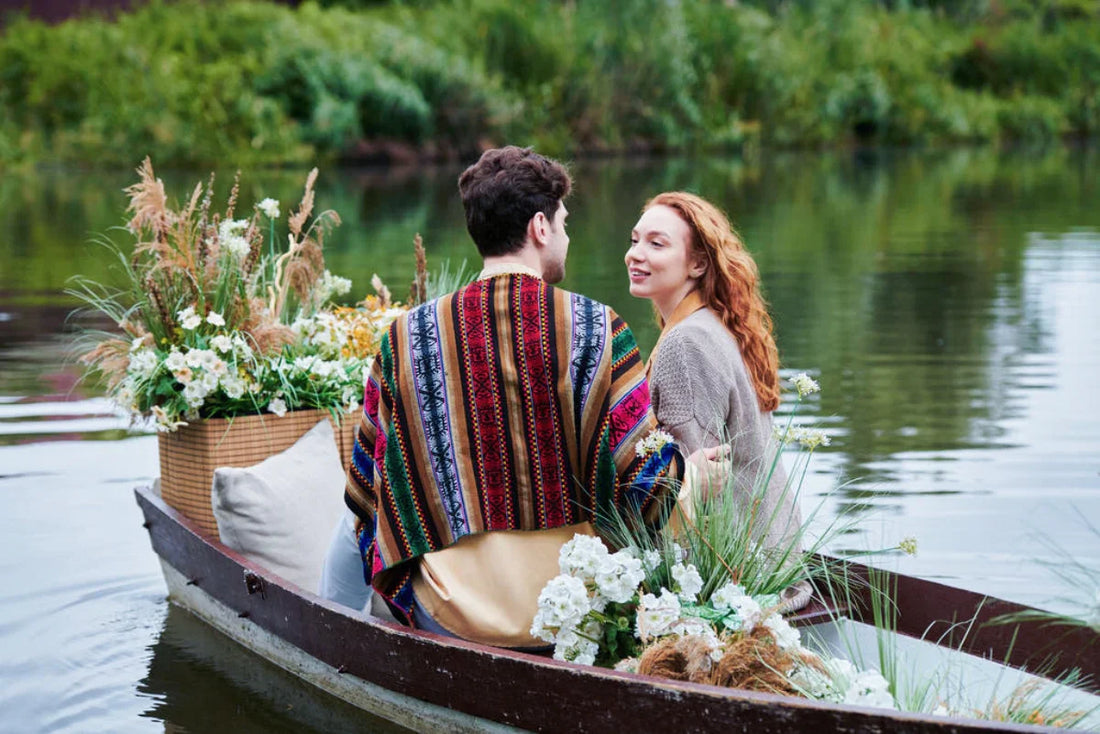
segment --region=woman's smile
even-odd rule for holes
[[[696,279],[692,272],[694,258],[691,253],[691,230],[685,221],[670,207],[660,205],[652,207],[644,212],[631,233],[631,244],[624,258],[627,267],[631,294],[636,297],[651,299],[660,311],[667,316],[683,297],[694,288]]]

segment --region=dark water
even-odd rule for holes
[[[661,189],[688,188],[728,208],[758,261],[774,314],[785,374],[809,370],[824,389],[798,416],[828,430],[834,443],[814,456],[802,504],[825,503],[823,515],[858,517],[861,531],[843,539],[844,547],[888,547],[904,536],[918,537],[918,556],[882,558],[891,568],[1061,611],[1096,602],[1097,589],[1068,586],[1041,563],[1068,558],[1100,568],[1100,538],[1086,526],[1100,524],[1100,158],[1096,151],[1056,149],[1037,153],[1000,154],[990,151],[776,155],[757,162],[702,160],[578,163],[567,286],[609,302],[630,321],[646,352],[656,338],[648,306],[629,297],[621,260],[641,201]],[[64,171],[0,178],[0,553],[0,731],[374,731],[378,727],[240,650],[166,603],[164,586],[130,490],[157,475],[155,437],[126,434],[126,422],[82,383],[69,358],[65,280],[76,272],[109,282],[115,275],[94,236],[124,222],[122,187],[132,182],[131,174]],[[338,211],[345,222],[328,244],[329,269],[353,279],[361,295],[376,271],[401,295],[413,267],[411,237],[423,233],[432,264],[471,257],[454,184],[456,170],[377,173],[321,171],[318,204]],[[281,171],[246,178],[243,197],[295,200],[303,177]],[[161,170],[170,191],[181,199],[201,174]]]

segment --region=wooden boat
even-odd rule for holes
[[[322,599],[286,581],[198,531],[195,524],[168,505],[150,488],[135,489],[154,550],[160,559],[171,600],[246,647],[306,681],[370,713],[414,730],[450,731],[729,731],[780,732],[803,731],[920,732],[1037,731],[1034,726],[903,713],[687,683],[573,664],[436,636],[377,619]],[[915,637],[950,629],[953,622],[976,618],[963,641],[946,634],[942,641],[1000,664],[1037,669],[1055,676],[1075,668],[1087,677],[1091,692],[1100,694],[1100,634],[1087,627],[1051,627],[1035,621],[1012,625],[982,625],[998,616],[1023,611],[1026,607],[928,581],[890,573],[899,611],[898,632]],[[797,617],[803,625],[832,621],[829,611],[817,604]],[[853,563],[855,573],[867,570]]]

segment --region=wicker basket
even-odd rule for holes
[[[242,416],[229,419],[211,419],[194,422],[171,433],[158,433],[162,498],[169,504],[197,523],[204,533],[217,538],[218,531],[211,504],[211,488],[214,470],[219,467],[248,467],[288,448],[325,416],[333,420],[327,411],[316,409],[292,411],[280,418],[272,414]],[[357,416],[348,415],[334,429],[338,450],[345,467],[350,460],[358,425]]]

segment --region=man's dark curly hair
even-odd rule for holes
[[[562,164],[533,152],[530,148],[506,147],[486,151],[477,162],[466,169],[460,177],[458,185],[465,211],[468,232],[483,257],[503,255],[521,250],[527,227],[532,217],[540,211],[553,220],[560,202],[568,196],[572,183],[570,175]]]

